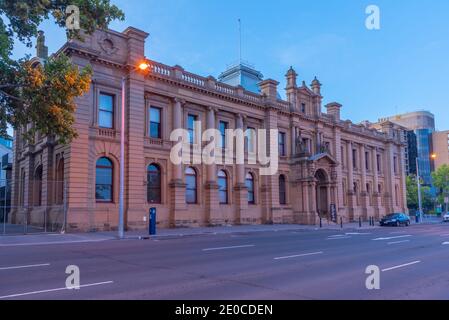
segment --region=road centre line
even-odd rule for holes
[[[338,240],[351,238],[351,236],[346,236],[344,235],[340,237],[330,237],[325,240]]]
[[[376,241],[390,240],[404,238],[412,237],[412,235],[402,235],[404,236],[399,236],[389,237],[377,238],[371,240]]]
[[[394,270],[405,267],[413,265],[420,263],[422,262],[420,261],[415,261],[408,263],[392,267],[384,269],[381,271],[384,272]]]
[[[255,245],[243,245],[239,246],[235,246],[225,247],[209,248],[203,249],[201,250],[205,252],[210,251],[227,250],[234,249],[247,248],[251,247],[255,247]]]
[[[50,266],[50,263],[45,263],[43,264],[24,265],[16,266],[4,267],[0,267],[0,271],[7,270],[22,269],[27,268],[42,267],[46,266]]]
[[[294,255],[281,257],[277,257],[273,259],[275,260],[283,260],[287,259],[303,257],[315,255],[323,254],[323,252],[311,252],[313,253],[309,253]]]
[[[68,290],[71,290],[78,291],[74,289],[69,289],[66,287],[62,288],[59,288],[51,289],[36,291],[8,295],[4,296],[0,296],[0,299],[4,299],[13,298],[24,296],[39,294],[53,292]],[[114,282],[112,281],[104,281],[106,282],[92,283],[93,284],[80,285],[80,288],[83,288],[97,286],[111,284]]]

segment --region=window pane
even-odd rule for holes
[[[228,203],[227,198],[227,191],[219,191],[219,200],[220,204],[226,204]]]
[[[248,202],[250,203],[254,203],[255,201],[254,197],[254,193],[252,192],[248,192]]]
[[[113,126],[113,113],[112,113],[108,111],[101,111],[100,109],[99,116],[99,126],[105,128],[112,128]]]
[[[113,112],[113,96],[110,95],[100,94],[99,109],[101,110]]]
[[[161,110],[159,108],[155,108],[153,107],[151,108],[150,109],[150,121],[153,122],[160,123],[161,121]]]
[[[187,189],[186,192],[186,202],[190,204],[192,204],[196,203],[196,190],[191,190]]]
[[[96,183],[99,184],[112,184],[112,169],[108,168],[97,168],[96,171]]]
[[[97,160],[97,166],[111,167],[112,169],[112,162],[107,158],[103,157]]]
[[[160,137],[160,125],[159,123],[155,123],[151,122],[150,125],[150,136],[151,138],[155,138],[159,139]]]
[[[110,201],[112,200],[112,187],[111,185],[107,185],[97,184],[96,187],[96,198],[97,200]]]

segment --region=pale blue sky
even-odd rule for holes
[[[205,76],[212,75],[216,77],[230,63],[238,59],[238,17],[243,21],[243,59],[248,60],[268,78],[273,78],[281,82],[281,93],[284,97],[285,73],[291,64],[296,70],[300,81],[305,80],[309,85],[315,74],[323,84],[324,103],[336,101],[344,105],[342,117],[358,122],[364,120],[376,121],[380,117],[421,109],[427,109],[436,115],[438,130],[449,129],[447,110],[449,106],[449,0],[374,0],[370,1],[356,0],[280,0],[276,1],[256,0],[145,0],[113,0],[126,14],[125,22],[113,22],[111,28],[122,31],[129,25],[142,29],[150,33],[146,48],[147,57],[169,65],[179,64],[189,71]],[[370,31],[365,28],[365,8],[371,4],[379,5],[381,12],[381,31]],[[52,53],[65,42],[64,32],[48,22],[41,27],[46,32],[49,49]],[[16,50],[16,55],[35,52],[19,46]]]

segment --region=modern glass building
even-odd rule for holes
[[[406,165],[408,174],[416,174],[416,159],[418,156],[419,173],[425,184],[431,186],[432,182],[431,172],[434,170],[431,155],[433,151],[432,144],[432,135],[435,131],[435,119],[433,113],[426,111],[417,111],[393,116],[386,118],[380,119],[380,121],[388,120],[398,124],[410,130],[407,135],[408,145],[406,158],[408,162]]]

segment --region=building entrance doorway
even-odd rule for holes
[[[318,169],[315,175],[316,183],[316,204],[317,212],[320,217],[329,217],[329,210],[328,187],[329,189],[327,175],[325,171],[321,169]]]

